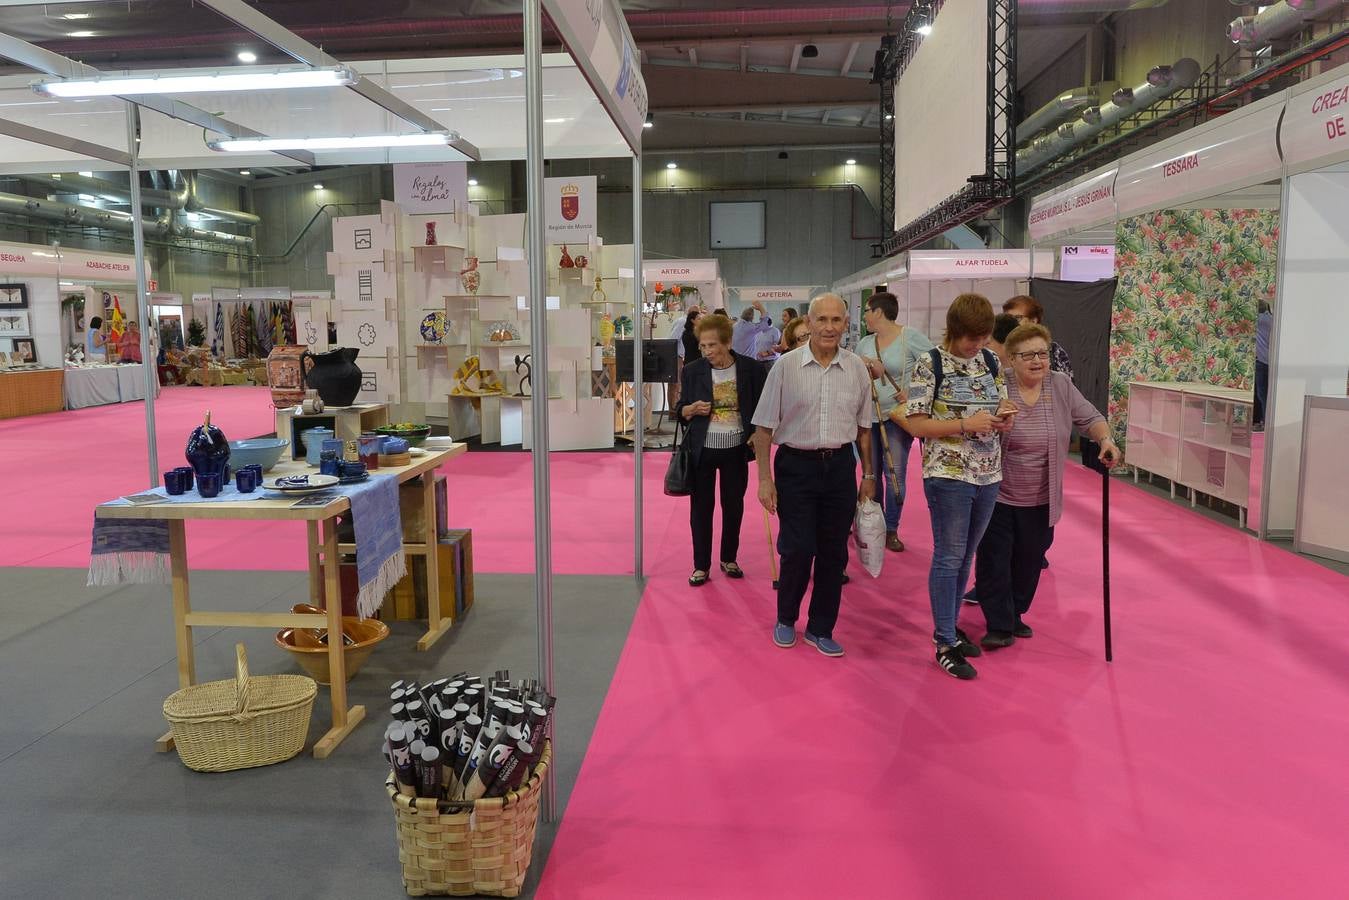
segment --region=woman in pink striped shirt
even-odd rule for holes
[[[1024,620],[1038,586],[1042,560],[1051,528],[1061,516],[1063,499],[1062,482],[1070,435],[1075,425],[1101,446],[1100,459],[1109,468],[1121,457],[1104,417],[1081,395],[1068,374],[1051,370],[1051,333],[1040,324],[1026,323],[1013,330],[1004,344],[1012,368],[1006,383],[1008,397],[1019,408],[1012,429],[1003,435],[1002,480],[992,517],[977,550],[975,595],[985,615],[988,630],[979,643],[985,650],[1005,647],[1034,634]]]

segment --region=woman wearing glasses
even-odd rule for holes
[[[992,517],[977,549],[975,594],[989,627],[980,644],[985,650],[1006,647],[1034,632],[1023,620],[1038,588],[1043,555],[1051,529],[1061,516],[1063,501],[1063,476],[1070,435],[1075,425],[1101,446],[1100,460],[1112,468],[1121,456],[1103,416],[1083,397],[1066,373],[1051,371],[1052,337],[1044,326],[1027,323],[1010,332],[1005,344],[1012,371],[1006,381],[1008,398],[1018,407],[1012,429],[1003,435],[1002,479]]]

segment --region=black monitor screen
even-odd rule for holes
[[[654,339],[643,341],[643,382],[648,383],[674,383],[677,379],[677,341],[673,339]],[[634,381],[634,340],[616,340],[615,344],[616,348],[616,381],[620,383],[630,383]]]

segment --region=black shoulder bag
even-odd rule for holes
[[[673,452],[665,474],[664,487],[665,495],[678,497],[691,495],[693,484],[693,467],[691,450],[687,438],[687,425],[681,421],[677,425]],[[679,440],[682,433],[684,440]]]

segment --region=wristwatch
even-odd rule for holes
[[[876,475],[871,473],[865,473],[861,476],[863,480],[876,480]]]

